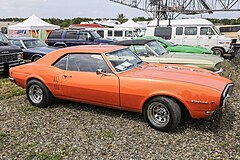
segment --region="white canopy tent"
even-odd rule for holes
[[[42,20],[38,17],[34,15],[30,16],[29,18],[22,22],[14,25],[10,25],[8,26],[8,30],[50,30],[59,29],[60,27],[61,26],[54,25],[46,22]]]
[[[128,20],[128,21],[122,24],[114,26],[114,28],[121,28],[136,29],[145,29],[145,26],[138,24],[131,19]]]

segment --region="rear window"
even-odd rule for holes
[[[161,37],[165,39],[171,39],[172,29],[171,27],[159,27],[155,28],[154,36]]]
[[[65,38],[68,39],[76,39],[76,33],[78,32],[74,31],[67,31],[66,34]]]
[[[54,30],[56,31],[52,31],[49,36],[48,39],[60,39],[63,32],[62,30]]]

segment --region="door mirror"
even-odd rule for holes
[[[143,53],[144,55],[144,57],[149,57],[149,54],[145,52]]]
[[[97,69],[96,72],[97,75],[104,74],[103,69]]]

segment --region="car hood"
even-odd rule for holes
[[[22,52],[22,50],[15,46],[7,45],[5,46],[0,46],[0,54],[6,54],[13,53]]]
[[[204,86],[216,89],[222,92],[226,85],[226,84],[231,83],[231,81],[213,72],[203,69],[191,67],[188,67],[180,65],[161,64],[153,63],[148,63],[143,65],[141,66],[143,67],[138,67],[134,69],[121,73],[119,73],[119,76],[128,77],[140,78],[145,79],[158,80],[179,81],[179,82],[188,83]]]
[[[31,48],[23,49],[24,52],[39,53],[46,54],[53,51],[57,49],[58,48],[50,47],[38,47],[34,48]]]
[[[207,63],[212,64],[212,63],[216,64],[220,62],[223,62],[224,59],[221,57],[215,55],[201,54],[195,54],[183,53],[179,53],[171,52],[171,53],[160,56],[159,58],[171,58],[173,60],[175,59],[179,61],[179,62],[186,63],[184,62],[189,63],[200,63],[205,64]]]

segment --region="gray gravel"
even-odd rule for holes
[[[144,122],[141,114],[111,109],[59,100],[49,108],[43,109],[32,107],[27,100],[26,96],[16,96],[7,100],[0,100],[0,159],[186,159],[240,159],[240,69],[240,65],[237,66],[229,61],[224,61],[225,70],[223,75],[227,77],[231,71],[231,77],[235,84],[235,89],[232,96],[223,112],[219,112],[209,120],[203,119],[192,119],[187,116],[183,118],[178,128],[170,133],[162,133],[151,128]]]

